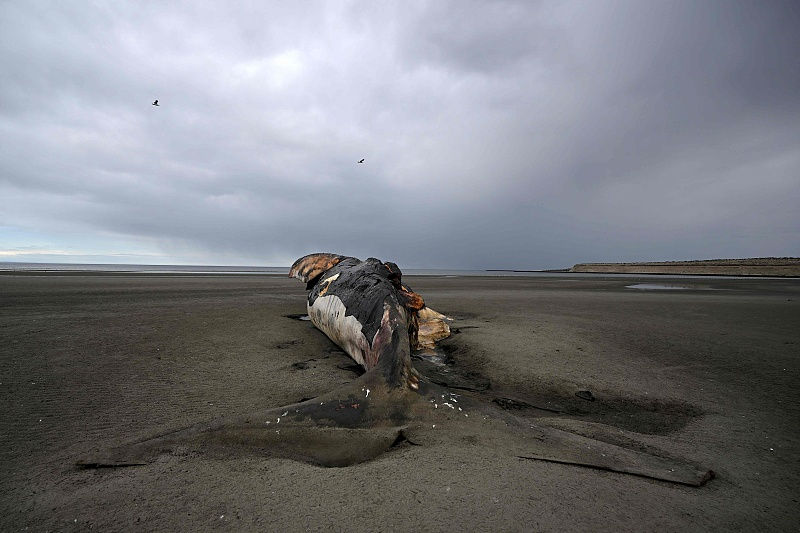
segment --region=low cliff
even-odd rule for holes
[[[800,276],[800,258],[794,257],[770,258],[720,259],[685,261],[653,262],[621,263],[580,263],[573,266],[570,272],[593,273],[663,274],[706,275],[796,277]]]

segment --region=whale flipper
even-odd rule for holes
[[[587,467],[699,487],[714,477],[713,471],[700,467],[688,462],[667,458],[587,437],[557,428],[547,427],[540,434],[540,439],[536,439],[531,447],[518,457],[524,459],[536,460]]]
[[[301,280],[302,282],[307,283],[317,278],[322,274],[348,257],[330,253],[314,253],[302,257],[294,262],[289,271],[289,277],[294,277]]]

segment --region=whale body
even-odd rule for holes
[[[304,281],[309,292],[307,303],[308,315],[313,324],[367,371],[379,368],[389,386],[419,389],[419,377],[411,363],[411,352],[449,335],[450,331],[444,316],[428,308],[422,297],[403,283],[401,271],[396,264],[373,258],[362,261],[356,258],[324,253],[307,255],[297,260],[290,269],[289,276]]]

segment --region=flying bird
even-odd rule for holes
[[[159,106],[158,100],[157,99],[151,104],[154,106]]]
[[[358,164],[364,163],[365,159],[362,158],[361,160],[356,163],[360,163]]]

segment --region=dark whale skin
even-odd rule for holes
[[[411,349],[416,343],[418,327],[417,311],[425,306],[422,298],[402,284],[402,273],[396,264],[373,258],[362,261],[356,258],[329,254],[312,254],[299,259],[291,268],[289,275],[306,281],[309,291],[307,304],[310,320],[368,371],[379,367],[389,386],[407,386],[414,390],[418,389],[418,376],[411,363]]]

